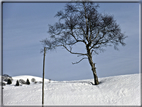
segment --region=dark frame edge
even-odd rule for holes
[[[74,0],[58,1],[59,0],[53,1],[55,0],[51,1],[53,0],[48,1],[48,0],[47,1],[43,0],[39,1],[40,0],[35,1],[37,0],[31,0],[27,1],[21,0],[8,0],[4,1],[1,1],[1,5],[0,3],[1,7],[1,77],[3,74],[3,3],[53,3],[53,2],[57,3],[61,3],[74,2],[78,1],[81,2],[80,0]],[[139,19],[140,17],[139,22],[140,20],[139,25],[140,23],[139,28],[139,34],[140,32],[139,36],[140,34],[139,45],[140,45],[139,50],[139,66],[140,72],[141,74],[142,72],[142,66],[141,68],[142,62],[142,28],[141,30],[142,26],[142,2],[141,0],[137,1],[139,0],[135,1],[137,0],[130,1],[126,0],[122,1],[108,1],[102,0],[104,1],[94,0],[90,0],[90,1],[98,3],[139,3],[140,5],[140,7],[139,12],[140,10],[139,16],[140,14]],[[3,107],[11,107],[9,106],[4,106],[3,103],[3,90],[1,85],[1,102],[0,106]],[[141,79],[140,77],[141,81],[142,81],[142,74],[140,75]],[[68,107],[73,107],[71,106],[65,106]],[[54,106],[49,106],[52,107],[56,107]],[[142,103],[141,101],[141,106],[142,104]],[[1,80],[2,82],[2,77]],[[142,91],[141,94],[142,96]],[[12,106],[15,107],[17,106]],[[22,106],[25,107],[27,106]],[[140,100],[142,101],[142,99]],[[17,107],[19,107],[18,105]],[[32,107],[31,105],[30,107]],[[37,107],[39,107],[38,105]],[[49,107],[48,105],[47,107]],[[112,105],[111,107],[113,107]],[[142,88],[142,85],[141,86]]]
[[[3,107],[3,91],[2,86],[3,88],[2,84],[3,78],[2,79],[3,71],[3,2],[2,0],[0,6],[1,4],[1,106]]]
[[[122,0],[124,1],[120,0],[115,0],[117,1],[113,0],[62,0],[64,1],[58,0],[5,0],[1,2],[6,3],[54,3],[52,2],[59,3],[67,3],[71,2],[69,3],[73,2],[71,3],[76,2],[89,1],[97,3],[139,3],[142,1],[140,0]]]

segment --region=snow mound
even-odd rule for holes
[[[49,79],[45,79],[44,98],[44,105],[99,105],[140,105],[141,100],[140,99],[140,75],[142,74],[132,74],[130,75],[125,75],[115,76],[103,78],[99,78],[100,84],[98,85],[92,85],[91,82],[93,82],[93,79],[84,80],[66,81],[53,81],[49,83]],[[42,106],[42,84],[29,84],[31,85],[26,85],[18,86],[8,85],[4,86],[3,93],[3,103],[5,106],[16,105],[38,105]],[[33,76],[17,76],[18,77],[13,77],[14,80],[21,79],[21,78],[26,80],[27,78],[28,77],[30,81],[32,77],[33,78],[34,78],[41,82],[42,78]]]

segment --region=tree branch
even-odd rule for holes
[[[85,32],[86,36],[86,39],[89,43],[88,36],[88,24],[86,12],[86,8],[84,2],[83,4],[85,12],[86,25],[86,34]]]
[[[77,62],[71,64],[76,64],[80,63],[83,59],[87,59],[89,58],[85,57],[83,58]]]
[[[102,38],[104,38],[105,34],[104,32],[103,35],[103,36],[98,39],[100,40],[97,40],[97,42],[93,44],[93,46],[89,49],[92,49],[95,45],[99,44],[101,43],[99,43]],[[98,35],[95,37],[96,38]],[[98,32],[98,34],[99,34],[99,33]]]
[[[71,34],[73,38],[77,41],[77,39],[74,35],[72,30],[71,29]]]
[[[91,41],[94,41],[96,39],[99,34],[99,29],[98,32],[96,35],[96,37]]]
[[[75,36],[71,30],[72,33],[71,34],[76,41],[75,43],[80,42],[82,42],[86,44],[85,40],[78,40]]]
[[[73,54],[86,55],[87,57],[87,54],[79,53],[73,52],[70,50],[64,45],[62,45],[66,50],[72,54]]]

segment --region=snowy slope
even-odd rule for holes
[[[129,75],[124,75],[109,77],[103,78],[99,78],[100,84],[96,86],[97,85],[91,85],[90,82],[93,82],[93,79],[87,80],[83,80],[77,81],[79,80],[73,81],[51,81],[50,84],[48,79],[45,79],[45,97],[44,102],[45,100],[45,105],[140,105],[140,98],[141,100],[140,93],[140,74],[133,74]],[[4,105],[41,105],[42,101],[41,102],[42,96],[42,86],[41,82],[36,84],[32,83],[30,85],[14,86],[17,79],[25,79],[26,81],[27,77],[30,81],[33,77],[38,81],[42,81],[42,79],[38,77],[31,76],[19,76],[17,77],[13,77],[14,81],[13,80],[13,84],[4,86],[3,93],[3,101]]]

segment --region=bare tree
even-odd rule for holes
[[[121,30],[119,26],[114,19],[112,15],[102,14],[100,14],[97,10],[98,6],[100,5],[90,2],[84,2],[80,3],[76,2],[78,3],[70,3],[66,4],[65,9],[61,11],[57,12],[58,13],[54,16],[59,18],[59,21],[54,24],[56,25],[49,25],[49,29],[48,33],[50,34],[50,39],[47,39],[47,38],[42,41],[44,45],[45,45],[47,50],[51,50],[54,49],[58,47],[64,47],[69,53],[74,54],[75,54],[82,57],[83,58],[79,61],[72,64],[76,64],[80,62],[84,59],[88,59],[90,66],[91,66],[94,78],[94,84],[98,86],[99,83],[96,71],[95,64],[93,61],[92,57],[93,53],[96,54],[101,51],[104,51],[104,47],[111,46],[113,45],[116,50],[118,49],[117,45],[121,44],[123,46],[126,44],[122,41],[127,37],[121,32]],[[87,51],[85,52],[87,53],[75,52],[72,50],[73,46],[78,43],[82,43],[86,46],[83,48]]]

